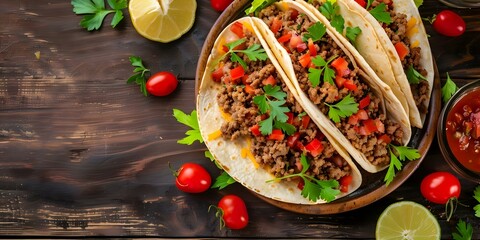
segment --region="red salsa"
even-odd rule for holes
[[[458,101],[452,108],[448,114],[446,125],[446,135],[448,144],[452,152],[456,158],[463,166],[472,171],[476,172],[480,172],[480,88],[469,92]]]

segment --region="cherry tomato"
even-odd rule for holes
[[[235,195],[232,194],[224,196],[218,203],[218,208],[222,210],[223,214],[222,218],[228,228],[233,229],[241,229],[247,226],[249,220],[246,206],[243,200],[239,197]]]
[[[176,88],[178,84],[178,80],[177,80],[176,76],[169,72],[165,71],[161,72],[159,72],[153,75],[147,80],[146,87],[147,91],[151,94],[155,96],[166,96],[172,93]]]
[[[224,11],[233,1],[234,0],[210,0],[210,3],[213,9],[220,12]]]
[[[460,182],[458,178],[452,174],[448,172],[435,172],[428,175],[422,180],[420,188],[422,194],[428,201],[439,204],[445,204],[451,199],[459,197],[461,191],[461,187]]]
[[[211,184],[211,177],[207,170],[200,165],[195,163],[184,163],[180,168],[175,174],[176,178],[176,184],[177,188],[184,192],[193,193],[200,193],[208,190]]]
[[[439,33],[446,36],[450,36],[453,37],[462,35],[465,31],[466,26],[465,22],[459,15],[454,12],[450,10],[443,10],[437,14],[435,19],[432,24],[433,24],[433,28]]]

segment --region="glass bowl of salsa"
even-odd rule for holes
[[[460,88],[451,98],[447,103],[441,112],[439,124],[437,130],[437,136],[441,152],[447,162],[453,170],[465,178],[475,182],[480,183],[480,80],[476,80]]]

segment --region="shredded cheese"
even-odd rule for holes
[[[221,130],[217,130],[213,132],[208,135],[208,139],[209,141],[214,140],[220,137],[222,134]]]
[[[253,154],[250,150],[251,142],[251,141],[248,137],[247,142],[247,147],[241,149],[241,157],[246,158],[248,158],[253,164],[255,168],[258,168],[259,166],[259,164],[257,163]]]
[[[230,114],[229,113],[225,113],[220,107],[220,112],[223,119],[224,119],[228,122],[232,121],[232,118]]]
[[[411,45],[412,48],[418,47],[419,45],[419,41],[417,40],[415,40]]]
[[[417,21],[415,17],[413,17],[409,19],[407,23],[407,30],[406,35],[410,38],[415,34],[419,33],[418,32]]]

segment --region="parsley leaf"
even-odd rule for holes
[[[378,21],[382,23],[390,24],[392,21],[391,16],[390,18],[390,13],[385,10],[387,9],[385,3],[381,3],[374,8],[369,11],[372,16]]]
[[[447,79],[444,86],[441,88],[442,98],[444,103],[448,102],[448,101],[458,89],[458,88],[454,82],[453,82],[448,73],[447,74]]]
[[[199,127],[196,110],[194,110],[188,115],[180,110],[176,109],[173,109],[173,115],[176,119],[179,122],[183,124],[192,128],[192,129],[187,131],[186,134],[187,136],[182,139],[178,140],[177,143],[182,144],[190,145],[194,143],[196,141],[200,141],[198,142],[203,143],[203,140],[200,132]]]
[[[217,188],[220,190],[221,190],[230,185],[236,182],[236,180],[231,177],[227,172],[223,172],[214,180],[216,181],[212,184],[211,188]]]
[[[330,23],[339,33],[343,34],[344,25],[345,21],[343,17],[340,15],[335,15],[332,19]]]
[[[231,42],[224,45],[228,48],[228,51],[217,60],[214,64],[215,65],[216,65],[229,54],[230,54],[230,60],[233,62],[237,62],[245,69],[249,68],[248,67],[244,60],[239,56],[238,57],[237,53],[243,53],[247,56],[249,60],[254,61],[261,60],[265,60],[269,57],[268,56],[265,51],[261,46],[260,44],[254,44],[247,48],[248,49],[240,50],[236,50],[235,48],[245,42],[247,40],[244,38]]]
[[[473,197],[477,200],[479,204],[478,204],[473,208],[475,211],[475,216],[479,218],[480,218],[480,185],[479,185],[475,188]]]
[[[253,0],[251,6],[245,10],[245,13],[248,15],[254,13],[255,13],[268,6],[275,2],[277,0]]]
[[[127,7],[127,0],[107,0],[108,4],[112,9],[106,9],[104,0],[72,0],[71,3],[73,6],[73,12],[78,15],[85,15],[81,21],[80,25],[88,30],[88,31],[97,30],[101,27],[104,19],[107,15],[111,13],[115,13],[114,17],[112,18],[111,25],[114,29],[120,21],[124,18],[122,10]]]
[[[414,2],[417,8],[418,8],[423,4],[423,0],[414,0]]]
[[[131,64],[135,68],[133,72],[136,73],[130,77],[127,81],[127,83],[133,83],[133,82],[137,83],[140,87],[141,92],[145,95],[143,96],[148,96],[148,93],[146,87],[146,83],[147,75],[151,74],[150,73],[150,70],[146,68],[145,67],[142,62],[141,58],[137,56],[133,56],[129,57]]]
[[[339,32],[343,34],[344,24],[345,22],[343,17],[339,14],[338,15],[339,10],[339,6],[334,2],[327,0],[326,2],[321,5],[319,9],[323,16],[324,15],[329,21],[330,19],[330,24]]]
[[[425,80],[426,82],[426,78],[421,74],[413,68],[413,65],[410,65],[406,72],[407,80],[408,78],[409,83],[414,84],[418,84],[421,80]]]
[[[336,58],[336,56],[332,57],[328,62],[319,55],[318,55],[310,61],[317,67],[320,67],[320,69],[314,68],[309,68],[308,78],[313,87],[317,87],[320,83],[320,79],[323,72],[323,82],[327,82],[331,84],[332,85],[334,85],[333,79],[335,75],[335,71],[329,67],[328,68],[328,64]]]
[[[301,156],[302,171],[299,173],[284,176],[279,178],[275,178],[266,182],[271,182],[280,180],[288,178],[300,177],[304,182],[304,187],[301,193],[302,196],[314,202],[321,198],[327,202],[335,200],[336,196],[340,194],[340,190],[338,190],[339,182],[335,180],[320,180],[313,177],[305,173],[310,166],[309,162],[303,153]]]
[[[365,9],[367,9],[368,10],[373,2],[373,0],[367,0],[367,5]]]
[[[336,123],[340,122],[340,118],[344,118],[350,116],[358,111],[358,106],[359,104],[355,102],[355,99],[349,94],[339,102],[335,104],[331,104],[325,103],[329,108],[328,115],[330,119],[331,119]]]
[[[302,38],[302,41],[306,42],[311,38],[313,42],[315,42],[319,40],[325,35],[326,31],[326,26],[320,22],[317,22],[311,26],[307,29],[308,33],[304,34]]]
[[[467,223],[461,219],[460,219],[456,227],[457,232],[452,233],[452,236],[454,240],[470,240],[472,239],[473,231],[472,225],[469,223]]]
[[[390,164],[386,174],[384,178],[384,182],[385,181],[387,186],[392,182],[396,174],[395,170],[400,171],[403,166],[402,162],[406,160],[412,161],[413,160],[420,158],[421,155],[419,153],[417,149],[413,149],[409,147],[403,146],[397,146],[390,144],[389,143],[390,159]],[[396,154],[391,150],[393,149],[395,150]]]
[[[336,11],[335,7],[334,7],[332,2],[328,1],[327,1],[321,5],[319,9],[323,16],[324,15],[328,20],[332,20],[336,12]]]
[[[358,27],[353,27],[355,28],[349,27],[347,27],[346,30],[346,36],[350,41],[353,44],[355,44],[356,39],[359,34],[361,33],[361,29]]]
[[[269,113],[269,117],[259,123],[261,133],[264,135],[268,135],[272,133],[274,126],[281,129],[289,135],[293,134],[292,128],[296,128],[292,125],[287,123],[288,117],[285,113],[290,112],[289,107],[283,106],[286,102],[285,97],[286,99],[287,94],[281,90],[280,86],[265,85],[263,89],[265,93],[264,95],[258,95],[253,98],[253,102],[257,105],[261,113],[262,114]]]

